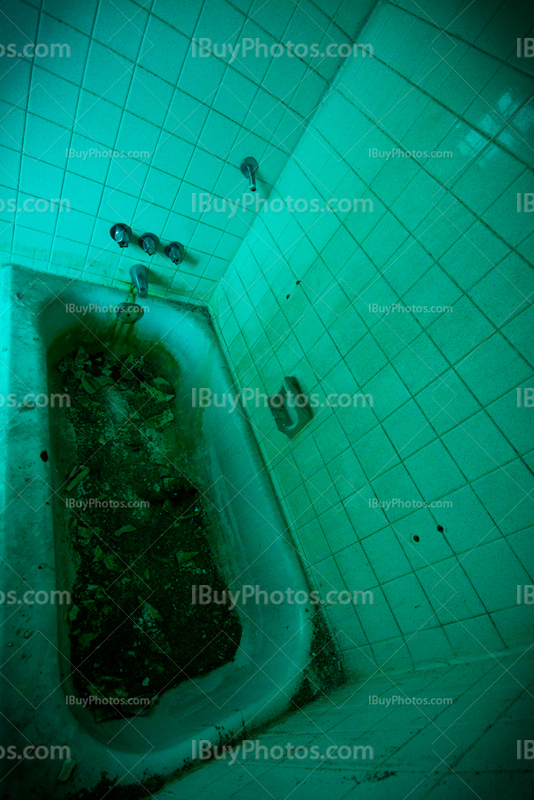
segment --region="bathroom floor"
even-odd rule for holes
[[[238,800],[324,800],[325,795],[331,800],[447,800],[451,798],[512,797],[516,800],[531,800],[534,790],[531,761],[517,758],[517,741],[531,737],[534,708],[534,653],[530,651],[400,674],[379,670],[367,680],[349,683],[297,713],[288,715],[258,738],[258,743],[273,754],[290,741],[295,745],[316,746],[323,754],[328,746],[339,747],[340,759],[328,761],[277,757],[257,757],[238,748],[232,756],[207,763],[203,769],[152,794],[152,800],[189,800],[200,796],[205,800],[219,800],[222,796]],[[341,758],[342,748],[356,745],[373,749],[360,752],[358,760]],[[429,702],[425,706],[406,702],[415,695]]]

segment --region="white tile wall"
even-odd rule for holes
[[[2,44],[16,44],[15,52],[22,53],[25,45],[40,44],[41,57],[2,57],[0,65],[1,88],[0,134],[4,152],[0,174],[0,247],[6,260],[101,283],[126,286],[131,263],[148,260],[136,245],[121,252],[108,235],[113,222],[128,223],[137,235],[151,230],[165,242],[176,239],[185,245],[187,258],[178,271],[161,251],[150,262],[151,293],[164,296],[193,296],[207,300],[254,220],[255,210],[243,204],[232,216],[230,206],[218,213],[195,210],[191,196],[203,192],[240,202],[246,194],[246,180],[238,169],[242,159],[252,154],[259,162],[259,198],[266,198],[339,63],[337,59],[238,55],[234,58],[223,46],[235,46],[252,37],[268,47],[292,39],[321,45],[347,43],[372,4],[368,0],[355,11],[348,0],[334,0],[323,10],[309,0],[297,4],[243,0],[185,0],[176,4],[165,0],[93,0],[76,5],[57,0],[10,0],[2,5]],[[210,39],[220,56],[195,57],[193,40]],[[71,212],[47,207],[45,202],[60,198],[70,204]],[[105,154],[111,150],[123,151],[128,157],[109,158]],[[45,48],[60,44],[71,49],[54,52]],[[80,155],[66,158],[71,149]]]
[[[325,609],[350,669],[363,676],[386,663],[389,667],[476,656],[532,641],[524,606],[516,603],[517,586],[532,583],[534,548],[528,534],[533,519],[533,427],[530,408],[518,407],[517,392],[533,386],[531,328],[533,291],[531,214],[517,211],[517,194],[533,190],[534,138],[533,83],[530,60],[516,56],[516,39],[527,35],[534,21],[534,11],[498,1],[484,6],[435,2],[422,6],[409,0],[379,4],[358,39],[372,46],[375,55],[347,59],[284,170],[271,197],[317,199],[323,212],[266,210],[259,215],[215,293],[214,303],[238,387],[258,387],[268,395],[278,390],[283,374],[295,374],[305,392],[320,399],[314,421],[292,442],[277,431],[267,408],[248,409],[312,583],[322,590],[372,590],[375,603]],[[361,393],[357,408],[330,408],[324,401],[329,393]],[[373,205],[353,211],[342,200],[371,200]],[[432,157],[432,151],[450,151],[451,157]],[[523,114],[520,137],[515,134],[519,112]],[[377,503],[396,502],[387,509]]]

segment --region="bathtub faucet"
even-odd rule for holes
[[[135,287],[139,298],[148,298],[148,270],[143,264],[136,264],[131,267],[129,272],[132,282]]]

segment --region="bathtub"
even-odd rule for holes
[[[2,395],[10,398],[1,406],[4,461],[1,488],[4,521],[1,554],[4,625],[0,628],[2,720],[1,744],[14,748],[1,762],[6,776],[0,784],[0,796],[50,798],[95,785],[103,772],[127,785],[155,775],[169,775],[191,762],[193,741],[206,740],[216,744],[228,736],[248,735],[283,712],[298,689],[310,651],[312,607],[301,604],[237,604],[244,633],[234,661],[167,691],[147,715],[96,723],[91,712],[66,703],[71,684],[64,607],[55,593],[63,588],[68,560],[58,519],[56,461],[50,435],[51,408],[46,403],[58,359],[95,335],[105,341],[116,315],[113,310],[69,313],[67,307],[117,307],[125,298],[123,291],[7,265],[1,275],[3,341],[0,356]],[[179,367],[182,412],[198,435],[198,446],[192,458],[205,487],[212,524],[210,541],[218,568],[233,592],[244,584],[259,585],[264,591],[308,590],[303,570],[287,535],[287,528],[246,416],[221,407],[191,408],[191,389],[205,386],[222,395],[231,391],[232,380],[206,308],[149,298],[147,311],[112,347],[138,353],[156,346],[163,368]],[[77,766],[66,784],[56,782],[67,751],[59,748],[67,746]],[[20,760],[24,746],[40,746]]]

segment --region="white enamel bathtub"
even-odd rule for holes
[[[65,609],[48,602],[19,603],[2,605],[5,621],[1,629],[2,744],[21,752],[26,745],[68,746],[77,766],[67,784],[56,784],[62,761],[51,757],[2,760],[5,777],[0,784],[0,796],[50,798],[96,784],[102,772],[128,783],[155,775],[170,775],[191,759],[193,740],[206,739],[218,744],[222,737],[263,725],[285,710],[298,687],[309,654],[312,608],[295,604],[237,606],[244,633],[234,662],[169,690],[146,716],[95,724],[91,713],[66,705],[65,694],[70,691],[69,662],[62,619]],[[47,359],[52,370],[60,355],[96,335],[104,343],[115,313],[67,314],[65,304],[117,306],[125,299],[123,292],[8,265],[0,271],[2,343],[0,350],[1,395],[14,395],[17,403],[30,393],[36,394],[36,405],[32,409],[4,403],[1,409],[4,462],[2,476],[4,522],[1,546],[2,592],[13,591],[20,600],[26,590],[49,592],[61,587],[63,556],[60,536],[54,532],[53,495],[54,453],[51,449],[49,411],[42,398],[49,392]],[[183,412],[200,431],[196,468],[203,477],[208,500],[219,510],[213,517],[213,549],[218,567],[233,592],[248,583],[268,591],[307,590],[303,571],[285,533],[286,527],[246,417],[223,408],[192,409],[187,401],[193,387],[206,386],[221,394],[231,390],[231,378],[207,313],[191,306],[148,298],[149,311],[130,329],[128,348],[142,353],[160,342],[158,349],[179,366]],[[46,462],[39,457],[43,450],[51,454]]]

